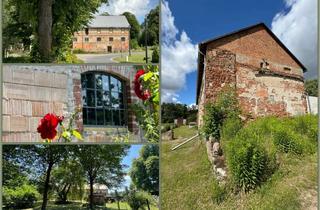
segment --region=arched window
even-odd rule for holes
[[[94,72],[88,72],[81,75],[82,98],[83,108],[83,121],[84,125],[103,126],[123,126],[127,125],[127,112],[125,100],[125,83],[118,78],[112,75],[106,73]]]

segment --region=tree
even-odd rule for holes
[[[7,23],[4,29],[4,35],[12,35],[6,33],[7,28],[12,28],[15,24],[20,26],[25,25],[32,29],[32,36],[34,37],[32,41],[32,51],[31,53],[33,62],[39,62],[60,61],[65,59],[66,54],[70,49],[74,32],[78,31],[85,26],[97,11],[97,10],[102,3],[107,3],[109,0],[90,0],[86,1],[70,0],[61,0],[57,1],[51,0],[7,0],[6,4],[9,6],[12,11],[8,19],[13,21]],[[27,33],[23,36],[30,38],[30,34]]]
[[[318,80],[316,79],[312,79],[314,80],[308,80],[305,82],[305,86],[307,94],[310,96],[314,96],[318,97]]]
[[[122,182],[124,178],[124,174],[123,169],[124,165],[121,163],[122,159],[127,153],[129,146],[125,145],[79,145],[75,152],[80,164],[85,172],[88,183],[89,181],[90,188],[89,199],[90,209],[94,209],[93,196],[93,185],[96,183],[104,184],[110,188],[118,185]]]
[[[84,182],[85,184],[84,172],[79,162],[69,156],[69,158],[64,160],[59,166],[52,171],[52,177],[53,189],[57,192],[58,198],[58,202],[61,203],[67,203],[68,197],[68,195],[72,188],[76,189],[81,191],[83,188]]]
[[[158,145],[144,145],[140,151],[140,157],[134,160],[130,171],[130,176],[133,183],[137,189],[143,190],[148,192],[153,195],[159,195],[159,149]]]
[[[187,118],[188,114],[188,108],[186,104],[172,103],[163,103],[161,107],[162,118],[161,118],[163,123],[173,123],[174,121],[174,119],[181,118]]]
[[[143,25],[142,23],[143,30],[139,40],[140,45],[145,46],[145,41],[146,31],[147,33],[147,44],[148,46],[155,45],[159,44],[159,15],[160,9],[158,5],[156,8],[151,10],[144,21]],[[147,24],[147,30],[145,27],[145,21]]]
[[[141,28],[138,21],[137,20],[134,14],[133,14],[129,12],[125,12],[121,15],[124,15],[127,19],[131,27],[130,30],[130,38],[131,40],[135,39],[137,40],[139,36]]]

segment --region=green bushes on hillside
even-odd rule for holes
[[[269,178],[278,166],[278,160],[276,160],[277,153],[288,153],[292,155],[297,155],[312,154],[316,152],[317,144],[317,116],[306,115],[295,117],[285,118],[267,117],[259,119],[246,125],[242,128],[241,122],[236,120],[228,119],[222,127],[221,135],[221,140],[226,158],[227,167],[229,171],[231,182],[235,189],[249,191],[256,188]]]

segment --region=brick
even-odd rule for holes
[[[13,115],[21,115],[21,100],[10,100],[9,102],[9,106],[11,110],[11,112],[9,112]]]
[[[3,66],[3,82],[12,82],[12,71],[10,67],[8,66]]]
[[[54,87],[63,88],[67,88],[67,80],[68,78],[66,74],[61,74],[57,73],[55,74],[54,75],[54,81],[52,86]]]
[[[37,132],[37,128],[41,119],[43,118],[39,117],[30,117],[29,120],[29,129],[27,129],[31,132]]]
[[[5,99],[2,99],[2,113],[3,115],[7,114],[11,114],[11,112],[9,110],[9,100]]]
[[[53,82],[54,76],[54,74],[49,72],[45,72],[37,71],[35,73],[35,83],[33,84],[41,86],[51,87]]]
[[[8,132],[6,131],[10,132],[10,116],[3,116],[2,121],[3,119],[2,124],[2,131],[4,132]]]
[[[26,117],[16,116],[12,116],[10,120],[10,130],[13,132],[19,132],[28,131],[29,128],[28,123],[28,118]]]
[[[17,83],[24,84],[33,85],[34,83],[34,75],[33,71],[20,69],[13,69],[12,72],[13,76],[12,79],[13,83]]]
[[[25,85],[13,84],[4,83],[3,88],[3,97],[13,99],[29,99],[30,97],[30,86]]]
[[[29,101],[21,101],[21,115],[28,116],[32,116],[32,103]]]
[[[55,102],[51,105],[53,106],[53,111],[55,114],[60,116],[64,114],[64,110],[66,106],[64,103]]]
[[[32,86],[30,89],[30,100],[37,101],[51,101],[52,97],[51,88],[45,87]]]
[[[64,89],[52,89],[52,101],[59,102],[66,102],[67,100],[67,91]]]
[[[44,115],[48,113],[52,113],[53,111],[53,107],[51,103],[45,102],[33,102],[31,103],[32,109],[32,116],[37,117],[43,117]]]

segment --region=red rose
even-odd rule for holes
[[[63,118],[64,117],[58,117],[54,114],[48,113],[40,120],[37,130],[41,135],[41,138],[44,139],[54,139],[57,133],[56,128],[58,124],[62,122]]]
[[[135,76],[134,85],[134,90],[136,94],[140,99],[145,100],[149,99],[151,95],[149,91],[150,90],[143,90],[143,87],[140,82],[139,79],[142,75],[146,73],[145,71],[141,69],[142,70],[138,70]]]

